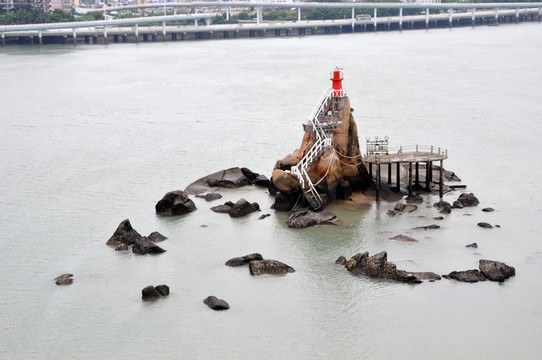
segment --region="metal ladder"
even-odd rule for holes
[[[316,141],[298,164],[291,168],[291,174],[297,177],[305,198],[308,202],[311,209],[316,210],[323,210],[324,202],[309,177],[307,172],[315,161],[319,158],[324,150],[332,146],[332,140],[325,131],[326,126],[320,123],[319,118],[319,114],[323,113],[326,106],[334,95],[334,90],[329,87],[322,95],[311,115],[310,120],[313,130],[316,136]]]

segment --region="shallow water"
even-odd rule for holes
[[[4,255],[0,265],[0,357],[9,359],[180,358],[211,358],[302,359],[361,356],[370,359],[393,358],[416,359],[538,358],[542,350],[539,274],[542,269],[539,180],[542,176],[536,155],[542,152],[540,118],[542,103],[539,92],[542,31],[540,23],[490,27],[273,39],[83,46],[8,47],[0,49],[1,73],[0,161],[3,177],[0,198],[1,243]],[[440,146],[450,151],[444,166],[455,171],[482,202],[479,207],[455,211],[440,223],[440,230],[418,231],[408,229],[434,223],[433,196],[415,212],[391,218],[384,213],[395,205],[384,202],[356,207],[329,205],[346,226],[292,230],[283,225],[287,215],[269,210],[272,200],[263,189],[223,190],[223,201],[245,198],[258,204],[273,216],[257,221],[258,213],[237,220],[208,210],[215,204],[196,199],[197,211],[182,217],[164,219],[154,214],[154,205],[167,191],[182,189],[201,176],[232,166],[245,166],[269,176],[276,160],[300,146],[303,124],[328,83],[328,75],[335,65],[342,65],[361,140],[368,135],[390,135],[391,146],[420,144]],[[516,267],[517,276],[502,283],[463,284],[446,280],[414,286],[352,276],[333,261],[367,250],[372,254],[384,250],[400,269],[431,271],[441,274],[478,267],[479,258],[498,260]],[[170,238],[159,245],[168,251],[155,257],[116,252],[104,244],[126,217],[143,236],[156,230]],[[282,261],[297,269],[284,277],[251,278],[247,268],[225,268],[226,259],[254,252]],[[141,288],[163,283],[170,285],[170,297],[151,303],[140,301]],[[227,300],[232,308],[225,312],[211,312],[201,301],[210,294]],[[74,285],[58,288],[52,280],[64,272],[74,273]],[[400,232],[418,239],[419,243],[399,243],[388,239]],[[500,229],[484,230],[475,225],[481,221],[502,225]],[[494,213],[481,213],[480,207],[496,207]],[[445,200],[454,201],[460,192],[445,195]],[[478,249],[464,248],[477,241]]]

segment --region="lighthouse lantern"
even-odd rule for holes
[[[342,83],[343,77],[342,69],[338,67],[336,67],[334,71],[333,71],[331,75],[332,87],[333,92],[332,95],[334,97],[341,97],[345,96],[345,91],[342,87]]]

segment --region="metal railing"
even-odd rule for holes
[[[365,162],[378,164],[396,162],[416,162],[444,160],[448,158],[448,153],[447,149],[442,149],[438,147],[427,145],[421,145],[417,145],[393,147],[389,147],[387,153],[366,154],[365,158]]]

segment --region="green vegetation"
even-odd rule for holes
[[[76,18],[71,14],[58,9],[49,14],[40,9],[28,6],[19,7],[9,14],[0,15],[0,24],[5,25],[28,24],[51,23],[81,21],[103,20],[104,18],[103,14],[99,11],[95,12],[91,12]]]

